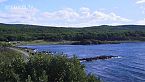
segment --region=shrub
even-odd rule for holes
[[[12,44],[5,42],[0,42],[0,47],[11,47],[12,45]]]
[[[84,65],[82,65],[76,57],[70,58],[70,59],[65,56],[61,56],[43,55],[35,55],[31,57],[30,56],[29,61],[25,62],[22,58],[16,58],[11,62],[13,63],[7,63],[1,62],[0,65],[0,81],[5,82],[24,82],[101,82],[93,75],[87,75],[85,72]]]

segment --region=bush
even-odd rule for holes
[[[11,47],[12,45],[12,44],[5,42],[0,42],[0,47]]]
[[[88,75],[86,74],[84,69],[84,65],[82,65],[76,57],[70,58],[70,59],[65,56],[60,56],[40,55],[37,55],[30,57],[28,62],[26,62],[21,58],[16,58],[11,62],[13,63],[4,63],[0,62],[0,81],[5,82],[24,82],[101,82],[93,75]]]
[[[8,63],[12,61],[12,60],[16,58],[21,57],[21,54],[15,51],[10,49],[11,48],[4,47],[0,47],[0,62],[3,62]]]

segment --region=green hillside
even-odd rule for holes
[[[74,41],[78,41],[86,39],[91,39],[105,41],[111,41],[118,40],[116,41],[129,40],[137,40],[144,41],[145,39],[145,26],[137,25],[129,25],[111,26],[104,25],[100,26],[96,26],[80,28],[75,27],[73,28],[58,27],[44,26],[27,25],[15,24],[0,24],[0,41],[22,41],[39,40],[56,41],[69,40]]]

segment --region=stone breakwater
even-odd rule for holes
[[[99,56],[95,57],[85,58],[78,59],[81,61],[89,61],[100,60],[104,60],[114,58],[121,58],[118,56]]]

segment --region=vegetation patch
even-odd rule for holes
[[[10,63],[13,59],[21,57],[20,53],[17,52],[6,47],[0,47],[0,62],[6,63]]]
[[[21,57],[17,57],[13,59],[10,63],[0,61],[0,81],[3,82],[100,82],[100,80],[93,75],[91,74],[87,75],[85,72],[84,65],[81,64],[79,60],[75,57],[69,59],[65,56],[60,56],[44,55],[40,54],[42,55],[35,55],[30,57],[27,62],[22,59]]]
[[[71,43],[71,45],[91,45],[104,44],[119,44],[121,42],[111,41],[103,41],[95,40],[91,39],[89,40],[85,39],[87,40],[82,40],[80,41]]]
[[[26,41],[41,40],[57,42],[66,40],[67,41],[77,41],[95,39],[93,40],[108,41],[125,41],[129,40],[133,41],[134,40],[145,41],[145,26],[141,25],[130,25],[112,26],[103,25],[101,26],[96,26],[80,28],[70,28],[58,27],[42,26],[26,25],[4,24],[0,24],[0,41]]]

